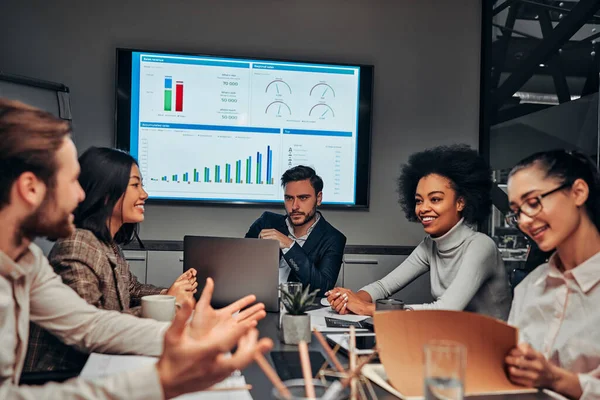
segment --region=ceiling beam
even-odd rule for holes
[[[519,70],[511,74],[495,92],[493,98],[493,103],[497,108],[501,105],[508,99],[531,78],[541,63],[546,63],[552,55],[556,53],[583,25],[600,7],[600,1],[596,0],[580,0],[577,4],[552,31],[550,35],[543,40],[519,65]]]

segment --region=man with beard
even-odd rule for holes
[[[82,299],[55,274],[40,249],[31,241],[37,236],[59,237],[69,235],[74,228],[72,212],[85,195],[78,181],[79,167],[75,147],[70,137],[70,125],[46,112],[0,97],[0,238],[0,399],[169,399],[188,392],[203,390],[228,377],[233,371],[249,364],[257,352],[267,351],[272,344],[270,340],[258,340],[257,321],[265,316],[264,305],[257,304],[242,311],[234,317],[234,313],[254,302],[254,296],[248,296],[223,309],[216,310],[209,306],[214,284],[209,278],[191,319],[193,300],[183,303],[172,324],[94,308]],[[155,364],[93,382],[75,379],[60,384],[52,383],[41,386],[18,386],[28,344],[28,329],[30,321],[37,323],[64,342],[83,351],[161,356]],[[230,356],[226,353],[236,346],[238,350]]]
[[[281,177],[281,184],[284,189],[284,200],[286,215],[264,212],[259,219],[253,223],[246,234],[246,238],[254,238],[274,240],[278,240],[281,251],[279,270],[279,282],[300,282],[305,286],[309,284],[313,289],[320,288],[320,295],[334,287],[340,271],[346,239],[344,235],[327,222],[317,209],[321,204],[322,198],[323,181],[312,168],[300,165],[287,170]]]

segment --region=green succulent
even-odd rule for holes
[[[282,296],[281,300],[288,314],[293,315],[303,315],[306,311],[309,306],[313,305],[313,303],[319,290],[320,289],[316,289],[310,293],[310,283],[303,291],[299,291],[291,295],[287,290],[282,287],[279,288]]]

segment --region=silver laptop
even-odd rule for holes
[[[252,294],[256,295],[257,301],[265,304],[266,312],[278,312],[279,258],[279,243],[274,240],[193,236],[184,236],[184,272],[193,267],[197,270],[198,291],[196,298],[198,299],[208,277],[214,278],[215,286],[212,302],[213,307],[218,308],[224,307],[246,295]]]

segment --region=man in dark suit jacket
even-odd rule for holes
[[[275,240],[279,242],[281,251],[280,266],[279,270],[280,282],[293,281],[302,283],[304,287],[309,284],[312,289],[320,289],[320,295],[334,287],[340,270],[346,241],[346,237],[325,220],[317,208],[321,204],[322,198],[323,181],[312,168],[304,166],[298,166],[288,170],[282,175],[281,182],[285,192],[284,201],[287,215],[282,215],[270,212],[264,212],[251,226],[245,237]]]

